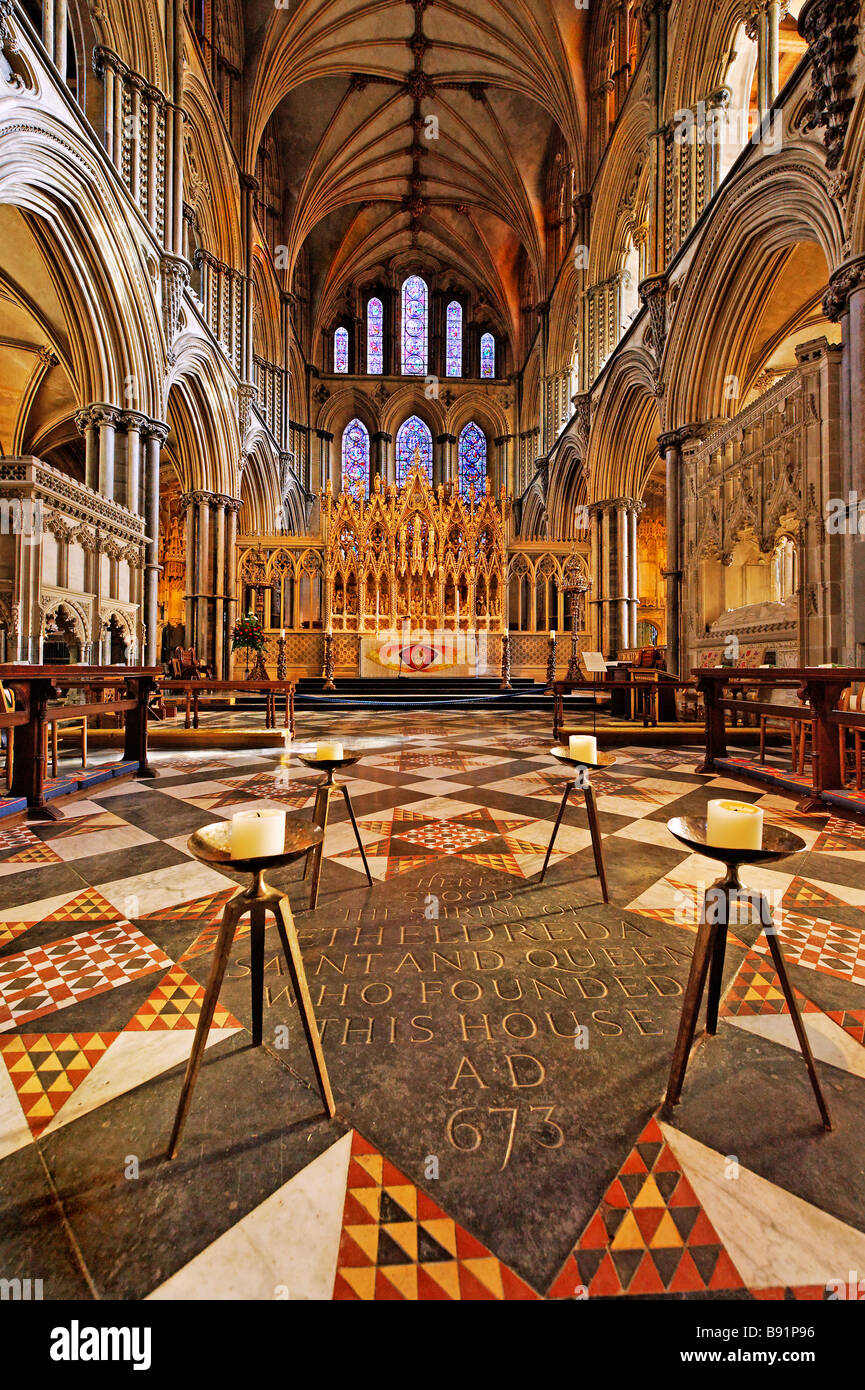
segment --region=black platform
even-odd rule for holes
[[[549,706],[550,697],[545,695],[543,684],[527,679],[512,679],[512,691],[501,691],[499,677],[454,678],[416,676],[389,678],[335,678],[336,691],[325,692],[323,678],[304,678],[297,683],[296,708],[341,708],[392,709],[396,705],[408,708],[474,708],[487,705],[516,705],[520,708],[541,708]]]

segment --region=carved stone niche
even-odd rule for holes
[[[799,34],[807,41],[812,64],[812,89],[804,129],[823,128],[827,167],[834,170],[841,161],[850,116],[855,100],[849,93],[853,83],[853,64],[855,59],[858,28],[858,0],[806,0],[798,19]]]

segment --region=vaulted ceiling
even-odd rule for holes
[[[344,288],[389,263],[427,260],[469,281],[508,335],[517,335],[521,249],[525,249],[539,299],[545,294],[544,203],[551,152],[563,150],[582,184],[585,115],[584,60],[589,15],[565,0],[363,0],[302,0],[286,11],[271,8],[256,33],[256,5],[247,6],[247,65],[250,78],[248,168],[253,168],[258,143],[270,120],[277,134],[287,193],[286,240],[290,270],[305,249],[310,270],[311,326],[324,325]]]

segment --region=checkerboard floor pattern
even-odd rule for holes
[[[57,1295],[190,1297],[184,1288],[220,1288],[239,1259],[252,1288],[277,1245],[302,1241],[309,1204],[316,1210],[316,1255],[300,1250],[297,1296],[345,1299],[521,1299],[573,1297],[578,1285],[592,1297],[821,1296],[822,1265],[795,1256],[808,1225],[865,1268],[865,1203],[841,1216],[757,1173],[744,1173],[781,1235],[770,1259],[757,1217],[730,1225],[729,1194],[711,1175],[724,1156],[692,1136],[643,1117],[598,1184],[596,1208],[586,1223],[571,1229],[566,1199],[556,1217],[568,1256],[556,1275],[533,1283],[450,1207],[449,1186],[384,1150],[376,1135],[347,1120],[351,1098],[342,1094],[336,1121],[317,1124],[315,1151],[270,1168],[260,1114],[242,1109],[258,1087],[290,1087],[302,1130],[303,1097],[315,1096],[274,1044],[249,1057],[248,921],[235,942],[231,1004],[221,999],[214,1023],[196,1111],[221,1129],[220,1174],[213,1191],[261,1145],[250,1190],[234,1211],[215,1200],[204,1227],[176,1250],[135,1184],[124,1184],[123,1206],[104,1210],[105,1230],[149,1222],[153,1242],[124,1286],[122,1249],[79,1237],[56,1277]],[[155,754],[156,780],[94,789],[89,801],[69,804],[60,823],[20,826],[0,833],[0,1183],[34,1144],[52,1165],[60,1148],[75,1180],[57,1199],[76,1232],[75,1184],[83,1184],[109,1129],[93,1128],[109,1112],[150,1133],[153,1109],[175,1095],[200,1010],[210,953],[234,879],[199,866],[185,847],[189,832],[245,803],[308,816],[317,780],[294,756],[281,767],[277,751],[172,752]],[[666,819],[736,786],[779,824],[800,825],[810,849],[764,882],[782,908],[780,934],[809,1026],[834,1026],[853,1049],[865,1047],[865,941],[855,869],[865,857],[865,827],[846,816],[801,816],[778,791],[695,773],[698,749],[618,748],[614,767],[595,780],[617,921],[637,933],[672,928],[687,960],[695,926],[674,904],[697,895],[715,866],[689,855],[666,831]],[[531,898],[566,780],[548,755],[549,737],[536,714],[506,715],[496,731],[461,714],[426,714],[421,718],[339,716],[343,741],[364,750],[351,778],[358,824],[377,889],[459,860],[480,893],[522,894],[524,922],[544,918],[543,897]],[[732,939],[715,1057],[747,1020],[785,1012],[763,937],[745,924]],[[349,920],[366,877],[343,806],[337,800],[326,840],[322,890],[330,917],[297,916],[302,936]],[[584,812],[575,800],[563,821],[548,882],[584,892],[598,941],[602,920]],[[377,1074],[382,1105],[397,1105],[406,1076]],[[41,1200],[37,1177],[17,1176],[19,1204]],[[334,717],[303,712],[303,736],[313,739]],[[865,1083],[839,1052],[834,1075],[852,1088]],[[206,1200],[211,1175],[191,1144],[189,1159]],[[89,852],[70,860],[51,848],[78,838]],[[242,1087],[219,1077],[251,1067]],[[296,876],[290,889],[298,914],[304,887]],[[255,1135],[237,1131],[241,1110]],[[290,996],[282,979],[268,997]],[[138,843],[116,839],[134,827]],[[698,1066],[714,1065],[708,1048]]]

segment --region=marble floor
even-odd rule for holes
[[[568,806],[545,883],[537,881],[565,782],[550,755],[547,716],[494,711],[371,716],[299,713],[299,739],[336,727],[345,744],[364,741],[349,784],[374,885],[368,887],[344,805],[334,805],[317,910],[296,868],[276,879],[290,895],[337,1105],[335,1119],[324,1117],[275,929],[267,928],[264,1046],[252,1048],[248,922],[237,935],[178,1158],[164,1157],[222,908],[238,881],[191,858],[189,834],[240,809],[274,805],[309,815],[317,779],[295,758],[281,767],[277,750],[155,750],[156,780],[115,784],[65,806],[64,819],[0,829],[0,1263],[4,1278],[42,1278],[45,1299],[533,1300],[538,1298],[823,1299],[865,1264],[865,1186],[861,1142],[865,1079],[865,827],[857,820],[797,813],[794,800],[745,782],[696,774],[697,748],[617,748],[615,766],[595,780],[612,902],[603,905],[583,806]],[[769,895],[835,1126],[824,1133],[761,927],[743,920],[731,930],[718,1035],[695,1046],[680,1105],[668,1116],[661,1108],[702,892],[718,869],[671,838],[665,822],[731,790],[804,838],[802,855],[742,876]]]

